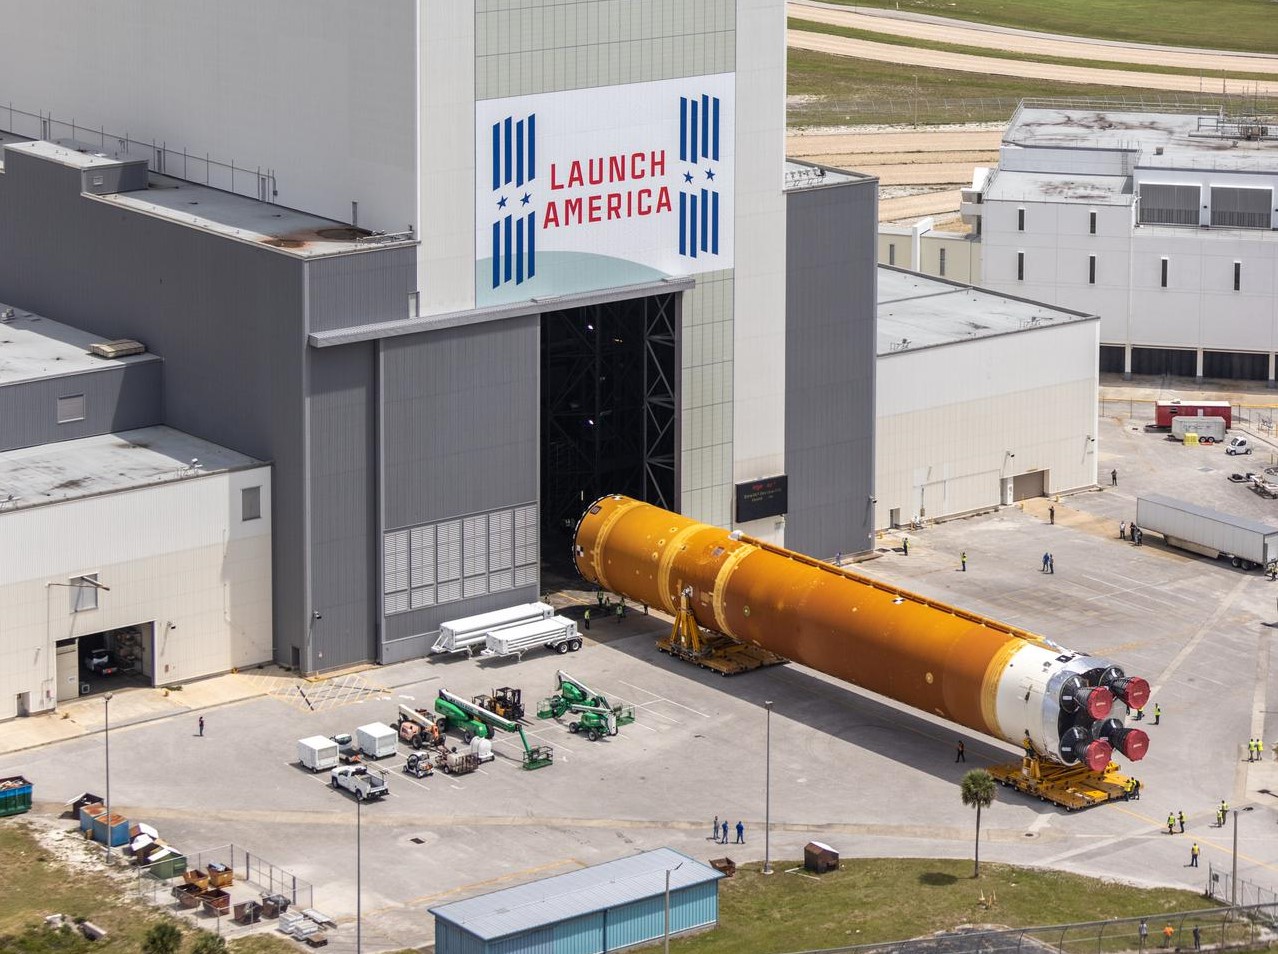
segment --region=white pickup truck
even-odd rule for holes
[[[385,780],[380,774],[370,771],[368,767],[363,765],[339,765],[331,770],[330,783],[333,788],[341,788],[352,792],[358,801],[379,799],[389,794],[389,790]]]

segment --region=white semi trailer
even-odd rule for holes
[[[1151,531],[1161,534],[1169,545],[1216,559],[1229,559],[1233,566],[1249,570],[1267,565],[1271,560],[1278,559],[1278,528],[1251,519],[1223,513],[1197,504],[1159,495],[1138,496],[1136,524],[1143,531]]]

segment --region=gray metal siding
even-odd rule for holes
[[[135,337],[164,358],[163,402],[166,424],[257,458],[273,461],[274,623],[277,659],[288,662],[290,645],[305,645],[302,425],[303,262],[272,250],[234,241],[82,196],[79,171],[9,150],[0,180],[0,299],[108,338]]]
[[[163,379],[163,362],[157,359],[107,367],[97,371],[56,378],[14,383],[0,388],[0,451],[4,451],[155,425],[163,423],[162,385]],[[63,424],[57,423],[57,398],[83,393],[85,404],[85,419]]]
[[[308,322],[310,331],[316,332],[409,318],[409,294],[416,289],[416,246],[407,246],[378,252],[330,257],[309,262],[307,269],[310,299]]]
[[[786,469],[789,479],[789,502],[785,538],[789,548],[822,558],[869,549],[872,545],[874,460],[876,279],[875,264],[877,181],[868,180],[832,187],[790,190],[787,194],[786,412]]]
[[[377,545],[375,410],[376,406],[375,345],[367,343],[323,350],[312,349],[308,355],[308,425],[309,429],[311,609],[323,618],[310,621],[315,651],[309,666],[317,672],[377,659],[376,630]]]
[[[512,320],[455,328],[382,342],[384,527],[390,530],[537,501],[538,497],[539,357],[540,316],[529,316]],[[384,638],[389,642],[436,631],[441,622],[537,598],[537,586],[525,586],[497,593],[386,617]],[[385,660],[407,658],[425,651],[425,640],[415,639],[385,647]]]

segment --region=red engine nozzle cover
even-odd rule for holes
[[[1086,713],[1093,719],[1100,720],[1108,716],[1112,709],[1115,698],[1109,688],[1103,686],[1081,689],[1076,693],[1076,697]]]
[[[1116,695],[1131,709],[1143,709],[1148,703],[1151,693],[1149,683],[1142,677],[1135,676],[1123,678],[1114,682],[1111,687]]]
[[[1112,760],[1113,749],[1109,742],[1102,740],[1094,740],[1083,747],[1082,754],[1082,760],[1092,772],[1103,772]]]
[[[1149,743],[1149,737],[1143,730],[1126,728],[1116,732],[1112,740],[1115,747],[1124,757],[1133,762],[1142,760],[1148,751]]]

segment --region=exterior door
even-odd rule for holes
[[[73,638],[60,641],[56,648],[57,702],[79,698],[79,667],[78,640]]]

